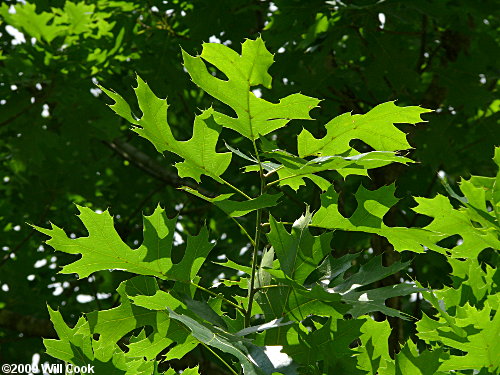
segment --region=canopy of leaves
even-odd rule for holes
[[[495,2],[410,0],[385,2],[356,1],[172,1],[2,1],[0,13],[0,363],[53,363],[56,358],[76,364],[95,364],[96,373],[153,374],[220,374],[249,373],[314,374],[345,373],[397,374],[498,373],[498,251],[500,247],[500,128],[498,124],[498,18],[494,17]],[[72,214],[76,203],[83,227]]]

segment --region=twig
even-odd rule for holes
[[[416,68],[417,72],[421,73],[422,72],[425,59],[425,56],[427,44],[427,32],[428,18],[425,14],[423,15],[422,16],[422,24],[421,37],[420,50],[419,57],[418,59]]]
[[[15,254],[26,244],[35,233],[37,229],[31,228],[30,232],[10,251],[6,254],[4,256],[0,261],[0,267],[1,267]],[[51,198],[49,202],[46,205],[37,222],[40,223],[44,220],[49,210],[51,203],[52,205],[53,198]]]
[[[215,194],[205,190],[189,180],[181,179],[175,174],[169,171],[157,162],[131,144],[118,139],[111,141],[104,141],[104,143],[119,155],[125,159],[131,162],[139,168],[157,179],[164,182],[169,185],[176,187],[187,186],[192,188],[207,196],[214,196]]]
[[[22,315],[10,310],[2,309],[0,312],[0,327],[4,327],[21,333],[26,336],[34,337],[57,338],[57,335],[50,320],[42,319],[28,315]]]

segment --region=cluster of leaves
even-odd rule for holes
[[[206,43],[199,57],[183,52],[184,66],[195,85],[228,107],[220,111],[210,107],[195,116],[191,139],[179,141],[169,123],[167,99],[158,98],[145,81],[138,77],[135,92],[140,113],[134,111],[128,101],[111,89],[100,88],[115,102],[109,107],[132,125],[132,130],[153,144],[159,153],[173,153],[182,160],[175,164],[179,176],[197,181],[182,189],[218,207],[248,240],[254,252],[250,264],[240,264],[234,248],[218,266],[236,272],[232,278],[221,278],[218,284],[207,288],[199,273],[211,251],[218,246],[205,225],[194,235],[187,235],[184,246],[173,246],[178,217],[169,218],[159,205],[152,214],[143,218],[143,243],[134,250],[119,237],[110,213],[79,206],[79,217],[88,232],[86,237],[73,238],[53,223],[51,229],[35,228],[51,238],[47,243],[58,251],[80,255],[79,259],[65,266],[61,273],[76,273],[80,279],[102,270],[120,270],[137,275],[123,281],[118,288],[119,306],[85,314],[72,329],[65,323],[60,313],[48,308],[59,339],[43,340],[49,355],[77,365],[92,364],[103,373],[143,374],[163,373],[162,364],[182,357],[200,346],[213,355],[217,363],[233,374],[330,374],[336,372],[355,374],[440,374],[475,370],[494,373],[499,370],[499,302],[496,269],[478,262],[478,256],[484,249],[500,250],[500,173],[495,177],[474,177],[462,181],[459,195],[446,184],[451,197],[417,198],[413,211],[430,219],[424,227],[402,227],[386,225],[384,217],[397,202],[394,183],[372,191],[361,185],[354,194],[357,206],[349,215],[339,206],[339,194],[333,180],[353,175],[367,176],[369,170],[397,163],[405,165],[413,161],[400,153],[410,147],[404,134],[395,124],[418,124],[428,109],[398,106],[393,102],[382,103],[363,115],[343,114],[326,123],[324,137],[317,138],[304,128],[296,137],[297,155],[280,148],[280,130],[293,120],[311,120],[310,113],[321,101],[301,94],[291,94],[274,103],[255,95],[254,86],[272,87],[268,70],[274,61],[261,38],[244,42],[240,53],[222,44]],[[406,254],[435,252],[444,256],[452,268],[453,286],[436,289],[405,282],[381,286],[380,281],[407,268],[410,262],[396,261],[384,266],[381,254],[365,260],[362,253],[336,254],[334,236],[338,232],[372,233],[387,239],[395,251]],[[407,320],[415,318],[387,305],[386,299],[420,293],[433,308],[431,316],[425,314],[416,324],[417,343],[410,338],[393,358],[387,342],[392,331],[387,320],[375,321],[377,314]],[[306,202],[300,202],[305,212],[293,222],[278,219],[275,212],[288,188],[298,190],[308,178],[322,192],[320,207],[312,214]],[[259,188],[234,185],[228,168],[238,158],[246,164],[242,170],[254,177]],[[211,196],[202,190],[208,177],[229,193]],[[223,128],[231,129],[233,135],[221,153],[219,139]],[[372,149],[366,152],[352,141],[361,140]],[[500,167],[500,148],[496,149],[494,162]],[[257,218],[252,230],[246,215]],[[183,373],[199,373],[195,367]],[[451,246],[445,241],[456,238]]]
[[[217,241],[200,270],[198,285],[232,300],[246,294],[242,271],[220,265],[226,255],[241,264],[251,264],[253,234],[249,238],[236,224],[249,230],[255,223],[253,208],[263,207],[264,234],[271,230],[266,209],[293,234],[292,223],[306,212],[305,202],[317,213],[333,180],[335,191],[328,192],[345,218],[352,218],[360,200],[370,205],[366,198],[356,200],[355,190],[376,191],[391,185],[395,196],[400,197],[382,218],[387,227],[425,228],[433,218],[413,211],[416,197],[450,196],[453,208],[466,207],[439,183],[438,170],[454,186],[461,176],[494,176],[497,166],[491,159],[500,138],[498,123],[498,17],[494,17],[495,1],[446,0],[334,1],[266,0],[251,2],[245,0],[193,1],[117,0],[3,0],[0,5],[0,363],[54,362],[45,352],[42,338],[58,338],[46,307],[59,308],[69,327],[76,326],[79,315],[120,305],[119,284],[133,276],[128,272],[97,271],[82,279],[57,271],[75,260],[75,255],[53,251],[29,223],[48,228],[50,220],[66,230],[71,238],[86,236],[85,227],[77,221],[73,202],[98,212],[110,206],[115,230],[130,248],[137,248],[142,241],[142,212],[150,216],[160,201],[168,217],[178,216],[172,253],[176,264],[185,246],[186,233],[198,233],[206,222],[210,238]],[[181,64],[182,49],[195,57],[203,41],[218,42],[233,48],[247,36],[254,39],[262,35],[275,60],[269,71],[273,78],[272,90],[257,85],[255,94],[275,103],[295,92],[326,99],[310,114],[316,121],[294,120],[278,130],[278,145],[273,145],[274,131],[256,141],[268,168],[274,163],[287,166],[277,171],[264,198],[260,198],[253,146],[248,150],[248,139],[222,126],[216,151],[234,153],[223,178],[257,200],[248,207],[237,206],[243,201],[239,193],[226,200],[233,190],[202,173],[203,189],[189,178],[179,178],[170,159],[189,172],[183,156],[170,155],[167,163],[148,141],[129,132],[129,122],[106,108],[107,96],[93,84],[98,82],[119,92],[137,115],[141,114],[131,87],[136,85],[136,72],[160,99],[168,95],[168,120],[174,139],[182,141],[191,138],[197,108],[208,108],[235,117],[230,108],[195,86]],[[317,164],[304,175],[290,176],[300,160],[268,152],[281,148],[309,161],[322,155],[304,143],[297,150],[297,133],[307,142],[321,139],[330,131],[323,125],[339,113],[366,114],[379,103],[397,100],[397,106],[418,105],[436,110],[425,115],[430,124],[398,125],[414,148],[401,154],[417,162],[394,163],[367,171],[356,166],[344,180],[336,171],[320,171]],[[407,244],[400,244],[388,228],[374,228],[373,220],[358,232],[345,219],[332,234],[333,257],[338,258],[358,252],[345,278],[380,255],[384,267],[401,262],[404,267],[365,288],[376,290],[397,284],[418,282],[437,291],[467,283],[469,271],[458,271],[448,253],[466,233],[467,243],[492,244],[491,234],[475,236],[480,221],[473,219],[471,231],[443,239],[430,251],[395,253],[393,246],[417,248],[425,233],[412,232]],[[391,356],[400,351],[400,344],[411,338],[420,349],[430,346],[417,336],[416,322],[376,311],[370,314],[379,322],[387,318],[391,328],[388,347]],[[199,364],[200,373],[223,374],[225,365],[200,344],[181,359],[162,364],[159,371],[170,365],[178,371]],[[416,294],[386,299],[386,308],[421,319],[425,314],[436,319],[436,308]],[[489,267],[497,263],[496,245],[480,252],[469,275],[483,275],[476,269],[489,270],[485,297],[495,292],[498,279]],[[364,141],[357,139],[350,141],[361,154],[375,150]],[[439,209],[456,218],[455,233],[463,215],[453,215],[444,198]],[[228,78],[208,63],[209,72],[224,80]],[[311,236],[321,235],[325,230],[309,225]],[[473,245],[459,249],[472,254],[481,251]],[[473,296],[472,287],[465,285],[462,295]],[[129,339],[127,335],[118,342],[123,351]],[[305,285],[319,277],[314,271]],[[265,250],[265,237],[261,234],[261,250]],[[326,167],[340,167],[340,159]],[[255,304],[261,303],[260,293],[255,294]],[[196,300],[208,296],[199,290]]]

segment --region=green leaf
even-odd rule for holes
[[[116,103],[110,106],[112,110],[135,126],[132,129],[141,136],[150,141],[160,153],[167,151],[174,153],[183,158],[184,162],[175,164],[180,177],[190,177],[199,182],[202,174],[209,176],[217,181],[221,182],[220,175],[225,172],[231,161],[232,153],[217,153],[215,149],[221,128],[214,120],[215,112],[211,109],[205,110],[195,118],[192,138],[186,141],[179,141],[174,138],[171,128],[167,121],[167,111],[169,106],[166,100],[158,98],[143,80],[137,75],[138,86],[134,90],[143,115],[140,119],[133,116],[129,105],[118,93],[99,87]]]
[[[180,322],[190,329],[195,338],[206,345],[214,347],[226,353],[232,354],[234,356],[238,359],[245,375],[259,375],[263,373],[249,357],[249,353],[247,347],[242,342],[242,338],[217,329],[214,327],[208,327],[185,315],[178,314],[169,309],[169,314],[171,318]]]
[[[446,373],[439,371],[443,352],[442,347],[432,351],[425,350],[419,351],[414,343],[409,339],[401,350],[396,356],[394,363],[391,363],[388,359],[386,362],[387,367],[383,369],[378,373],[381,375],[401,375],[405,374],[428,375],[443,375]]]
[[[257,98],[250,90],[252,86],[260,85],[271,88],[271,77],[267,71],[273,62],[273,56],[266,48],[263,41],[260,37],[255,40],[246,40],[242,45],[242,51],[241,55],[224,45],[215,43],[204,43],[202,52],[200,56],[194,57],[183,51],[184,66],[192,78],[193,82],[213,97],[230,106],[236,114],[235,118],[218,112],[214,113],[215,120],[223,126],[234,130],[249,139],[254,140],[284,126],[292,119],[310,119],[309,112],[318,105],[319,100],[299,94],[293,94],[281,99],[276,105],[261,98]],[[219,79],[208,72],[204,61],[208,62],[225,74],[227,80]]]
[[[274,319],[271,321],[261,324],[254,326],[247,327],[235,333],[237,334],[235,335],[242,336],[248,335],[253,333],[262,332],[269,329],[286,326],[295,323],[290,321],[288,322],[282,323],[282,318],[278,318],[280,319]]]
[[[80,317],[76,325],[72,328],[68,327],[59,311],[52,310],[48,305],[49,315],[59,339],[43,339],[47,354],[65,361],[78,365],[83,365],[89,363],[94,357],[91,338],[89,334],[85,334],[85,331],[89,332],[88,323],[83,317]],[[82,332],[78,333],[81,328]]]
[[[328,278],[322,277],[322,284],[331,286],[325,289],[330,293],[337,293],[341,295],[342,300],[351,308],[346,312],[356,318],[360,316],[371,312],[378,311],[383,312],[385,315],[398,317],[402,319],[407,319],[405,314],[386,306],[385,302],[388,298],[407,295],[425,290],[421,288],[417,288],[412,284],[403,283],[395,285],[372,289],[366,288],[375,282],[383,279],[407,267],[411,262],[395,262],[391,265],[387,267],[382,266],[382,256],[376,256],[366,263],[362,265],[358,270],[349,277],[344,278],[344,273],[350,268],[351,264],[352,258],[346,257],[330,260],[330,266],[326,270],[336,269],[342,271],[333,277]]]
[[[184,186],[181,189],[200,198],[213,204],[218,207],[227,214],[232,217],[240,217],[258,209],[273,207],[277,205],[278,201],[282,196],[282,193],[274,194],[263,194],[253,199],[242,201],[236,201],[228,199],[235,194],[223,194],[212,198],[205,196],[194,189]]]
[[[330,317],[337,316],[341,313],[346,313],[349,307],[341,302],[341,295],[327,292],[320,286],[316,285],[311,288],[306,288],[289,278],[281,270],[268,270],[277,282],[259,291],[257,295],[257,299],[266,320],[270,320],[278,318],[285,317],[297,321],[301,321],[307,318],[311,314]]]
[[[481,307],[485,299],[495,295],[495,274],[496,270],[487,264],[483,264],[484,270],[476,259],[454,259],[450,258],[449,262],[453,269],[452,273],[454,282],[453,287],[445,287],[439,290],[434,290],[434,295],[440,300],[444,301],[446,306],[462,306],[467,302],[472,306]],[[496,306],[491,307],[496,310]]]
[[[156,293],[152,295],[146,295],[128,296],[134,305],[142,307],[151,310],[164,311],[168,307],[176,311],[181,311],[195,318],[204,320],[210,323],[226,329],[226,325],[224,321],[206,302],[194,300],[186,296],[180,296],[177,298],[170,293],[160,290],[156,290]]]
[[[253,157],[254,156],[249,156],[239,150],[232,147],[225,142],[224,142],[227,149],[238,156],[253,163],[254,163],[258,164],[258,160]]]
[[[274,257],[275,252],[273,247],[265,248],[261,258],[260,264],[256,272],[255,288],[262,288],[267,286],[271,284],[271,275],[266,270],[273,267]]]
[[[419,292],[423,289],[418,288],[410,284],[402,283],[400,284],[373,289],[362,292],[350,292],[347,294],[342,296],[342,300],[353,307],[346,313],[351,314],[354,318],[368,313],[377,311],[381,312],[387,316],[391,316],[398,317],[405,320],[409,319],[406,314],[395,309],[386,306],[385,301],[390,298],[399,296],[403,296]]]
[[[365,286],[385,278],[407,267],[412,262],[395,262],[389,266],[386,267],[382,265],[382,256],[378,255],[369,260],[368,262],[360,266],[359,270],[351,276],[346,279],[341,281],[338,285],[336,282],[333,286],[333,291],[344,295],[360,287]]]
[[[187,375],[200,375],[199,370],[199,366],[197,366],[193,368],[190,368],[183,370],[182,374]]]
[[[360,330],[365,320],[351,319],[353,320],[345,320],[337,318],[329,318],[326,322],[317,329],[310,332],[301,325],[297,326],[295,325],[288,329],[283,339],[286,340],[283,351],[300,364],[310,365],[321,361],[325,369],[329,369],[329,373],[336,373],[340,372],[346,374],[363,374],[363,372],[356,369],[356,360],[354,357],[357,352],[349,347],[361,334]]]
[[[142,357],[138,358],[130,358],[115,344],[110,344],[109,352],[104,352],[99,349],[101,342],[97,341],[92,338],[89,324],[82,316],[78,321],[76,325],[72,328],[68,327],[64,321],[59,311],[55,311],[48,307],[51,320],[60,339],[43,339],[46,349],[46,353],[53,357],[76,366],[92,366],[94,373],[99,374],[129,374],[148,375],[152,374],[157,364],[155,360],[149,360]]]
[[[271,229],[268,235],[269,240],[275,251],[280,264],[280,269],[287,275],[298,283],[302,285],[306,279],[315,269],[325,256],[331,252],[331,248],[330,244],[333,233],[329,232],[318,236],[312,236],[307,227],[311,220],[311,215],[307,209],[305,215],[295,221],[292,227],[292,233],[288,233],[283,224],[276,221],[271,215],[269,219]]]
[[[500,249],[500,245],[498,224],[494,222],[495,218],[494,213],[487,211],[483,189],[473,187],[471,183],[463,181],[461,187],[466,194],[467,201],[466,208],[462,208],[457,210],[452,206],[448,198],[438,194],[436,197],[430,199],[417,197],[415,199],[419,205],[412,209],[416,212],[433,218],[433,221],[422,229],[426,230],[441,233],[443,237],[447,237],[459,234],[463,241],[449,250],[453,257],[460,258],[477,258],[478,254],[484,249],[490,247],[496,249]],[[475,226],[473,222],[480,224]]]
[[[350,218],[344,217],[340,212],[338,206],[338,201],[339,195],[332,185],[321,197],[321,207],[313,217],[311,225],[324,228],[333,229],[339,229],[347,231],[354,231],[378,234],[385,237],[393,245],[395,250],[400,251],[409,250],[415,252],[424,252],[425,247],[441,253],[446,250],[436,245],[437,242],[446,236],[439,232],[432,231],[427,228],[422,229],[416,228],[394,227],[389,227],[383,222],[383,218],[388,211],[398,200],[394,197],[395,185],[391,185],[382,187],[377,190],[371,191],[366,189],[361,185],[355,195],[358,205],[355,211]]]
[[[359,353],[357,357],[358,368],[368,372],[369,374],[374,375],[378,374],[380,366],[383,361],[387,361],[391,362],[392,360],[389,354],[389,348],[388,343],[391,330],[388,320],[378,322],[368,317],[361,328],[362,333],[360,337],[362,344],[358,349]]]
[[[138,276],[121,283],[117,290],[120,297],[121,304],[117,307],[107,310],[93,312],[86,314],[91,333],[100,335],[95,351],[105,358],[108,358],[119,340],[133,330],[142,327],[149,326],[153,328],[153,332],[147,337],[129,344],[128,358],[145,358],[149,360],[154,359],[160,352],[173,343],[177,343],[175,355],[168,352],[168,358],[179,358],[196,347],[197,343],[190,335],[188,331],[176,322],[171,320],[166,312],[167,307],[178,309],[186,306],[170,295],[167,297],[162,294],[163,300],[162,311],[155,311],[158,304],[154,296],[159,293],[157,284],[154,278],[142,276]],[[138,305],[143,303],[147,308]]]
[[[310,179],[315,183],[324,191],[330,187],[331,183],[315,174],[323,171],[336,170],[344,176],[351,174],[366,175],[368,169],[378,168],[396,162],[405,164],[413,161],[405,157],[397,156],[394,152],[376,151],[350,156],[322,156],[309,161],[284,152],[271,152],[266,154],[283,164],[277,171],[279,179],[273,183],[279,182],[279,186],[289,186],[295,190],[299,187],[306,184],[302,178],[306,177]]]
[[[491,199],[496,216],[497,220],[497,223],[500,223],[500,147],[495,147],[494,161],[498,167],[498,169],[494,184],[492,188],[491,195]]]
[[[349,144],[352,139],[360,139],[377,151],[392,151],[408,149],[411,147],[406,140],[406,134],[393,125],[397,123],[404,123],[415,124],[423,121],[419,115],[432,111],[418,107],[398,107],[392,102],[386,102],[375,107],[364,115],[353,115],[346,113],[335,118],[325,125],[327,133],[323,139],[317,139],[305,129],[298,135],[298,150],[300,158],[310,155],[326,156],[342,154],[351,148]]]
[[[245,266],[246,265],[241,265],[229,259],[227,259],[227,261],[223,263],[217,262],[213,262],[216,264],[233,269],[237,271],[240,271],[248,275],[252,274],[251,273],[251,267]]]
[[[424,314],[422,318],[417,324],[417,336],[428,343],[433,342],[439,342],[444,345],[457,349],[465,353],[463,356],[453,355],[440,366],[439,370],[444,371],[459,370],[463,370],[487,368],[490,372],[496,372],[500,366],[500,358],[498,354],[500,351],[500,342],[498,338],[500,334],[500,315],[498,310],[494,313],[487,302],[483,309],[479,310],[467,304],[464,307],[456,306],[456,315],[447,319],[446,320],[441,310],[439,320],[437,321],[431,319]],[[464,332],[464,335],[457,335],[454,328],[449,322],[450,318],[456,326]]]
[[[179,263],[173,264],[172,257],[172,244],[175,227],[176,219],[168,219],[163,209],[158,206],[151,216],[144,216],[144,239],[142,245],[137,249],[132,249],[121,240],[113,225],[113,220],[108,211],[101,213],[96,213],[89,208],[77,206],[80,212],[79,217],[90,235],[74,239],[69,238],[62,229],[53,224],[51,230],[34,226],[39,231],[52,238],[46,242],[56,250],[72,254],[82,254],[80,259],[63,267],[61,273],[77,273],[80,278],[89,276],[93,272],[109,269],[119,269],[141,275],[148,275],[160,278],[187,282],[193,280],[214,244],[208,242],[208,230],[204,226],[197,236],[189,236],[184,256]]]
[[[36,13],[36,5],[32,3],[21,4],[17,4],[15,8],[15,13],[9,12],[9,6],[4,3],[0,8],[0,14],[6,23],[23,30],[28,34],[38,40],[44,40],[49,43],[56,37],[64,32],[66,28],[62,26],[53,23],[54,15],[46,12]]]

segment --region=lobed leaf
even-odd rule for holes
[[[88,232],[89,236],[73,239],[68,237],[64,231],[53,224],[51,230],[35,226],[34,228],[52,238],[46,242],[55,249],[70,254],[81,254],[81,258],[74,262],[63,267],[61,273],[77,273],[80,278],[86,277],[95,271],[120,269],[140,275],[148,275],[160,278],[181,281],[188,281],[193,280],[214,245],[208,241],[208,230],[204,226],[197,236],[189,236],[186,249],[182,260],[175,265],[172,260],[172,247],[176,218],[168,219],[163,209],[158,206],[152,215],[144,217],[144,239],[142,245],[137,249],[132,249],[121,240],[113,225],[113,220],[108,211],[97,213],[86,207],[76,206],[80,212],[79,218],[85,226]]]
[[[493,312],[490,305],[486,303],[483,309],[479,310],[467,304],[464,307],[456,306],[456,313],[451,318],[452,322],[465,334],[459,336],[453,326],[449,322],[449,318],[445,319],[442,313],[440,319],[437,321],[431,319],[425,314],[417,324],[417,336],[427,342],[438,342],[466,353],[462,356],[452,355],[438,369],[442,371],[477,370],[485,367],[489,371],[496,372],[500,367],[500,359],[498,355],[500,348],[500,342],[498,338],[500,334],[500,315],[498,311]]]
[[[317,140],[311,133],[304,129],[298,136],[298,150],[300,158],[311,155],[319,156],[336,155],[344,153],[351,148],[350,141],[356,139],[363,141],[377,151],[391,151],[402,150],[411,148],[406,139],[406,134],[393,125],[397,123],[404,123],[415,124],[423,121],[419,115],[432,111],[418,107],[398,107],[392,102],[386,102],[375,107],[364,115],[353,115],[346,113],[335,118],[325,125],[327,132],[326,136]]]
[[[280,269],[288,276],[294,280],[299,284],[302,285],[306,279],[315,269],[318,265],[331,251],[330,243],[332,238],[333,232],[326,233],[319,236],[312,236],[307,227],[311,219],[312,215],[307,211],[305,215],[295,221],[292,227],[292,233],[288,233],[283,224],[276,221],[271,215],[269,219],[271,229],[268,235],[269,240],[275,251],[280,264]]]
[[[201,175],[206,175],[220,182],[220,177],[227,169],[231,161],[232,153],[217,153],[215,149],[221,128],[214,120],[215,112],[211,109],[206,110],[195,117],[192,139],[185,141],[179,141],[175,139],[167,119],[167,111],[169,106],[166,100],[158,98],[144,81],[138,75],[137,79],[138,85],[134,90],[142,113],[141,119],[136,117],[132,114],[129,104],[118,94],[110,90],[100,87],[115,103],[110,108],[133,125],[132,130],[144,138],[150,141],[160,153],[167,151],[174,153],[183,158],[184,162],[175,164],[180,177],[190,177],[199,182]]]
[[[446,236],[444,234],[426,229],[398,227],[389,227],[383,222],[383,218],[388,211],[398,200],[394,197],[395,185],[384,186],[374,191],[370,191],[366,189],[361,185],[355,195],[358,205],[355,211],[350,218],[344,217],[340,212],[338,206],[338,201],[339,195],[332,185],[321,197],[321,207],[313,217],[311,225],[324,228],[333,229],[338,229],[348,231],[355,231],[378,234],[387,238],[397,251],[402,251],[407,250],[415,252],[424,252],[425,247],[441,253],[446,250],[435,244],[440,240]]]
[[[213,327],[208,327],[185,315],[175,313],[175,312],[169,309],[169,313],[170,317],[182,323],[191,330],[192,334],[196,339],[205,344],[216,348],[226,353],[232,354],[234,356],[238,359],[245,375],[262,375],[264,373],[250,357],[247,347],[242,342],[243,338],[230,334],[221,330],[214,329]]]
[[[260,137],[285,126],[291,119],[310,119],[309,112],[319,104],[318,99],[299,94],[292,94],[282,99],[276,104],[257,97],[250,90],[252,86],[260,85],[271,88],[271,77],[267,71],[273,62],[273,56],[266,48],[263,41],[260,37],[255,40],[246,40],[242,45],[242,51],[241,55],[224,45],[215,43],[204,43],[201,55],[194,58],[183,50],[184,66],[190,75],[194,83],[215,98],[228,105],[234,110],[236,117],[232,117],[218,112],[214,112],[214,118],[220,125],[234,130],[250,140],[256,140]],[[215,77],[208,71],[204,61],[211,64],[221,71],[228,78],[225,80]]]

